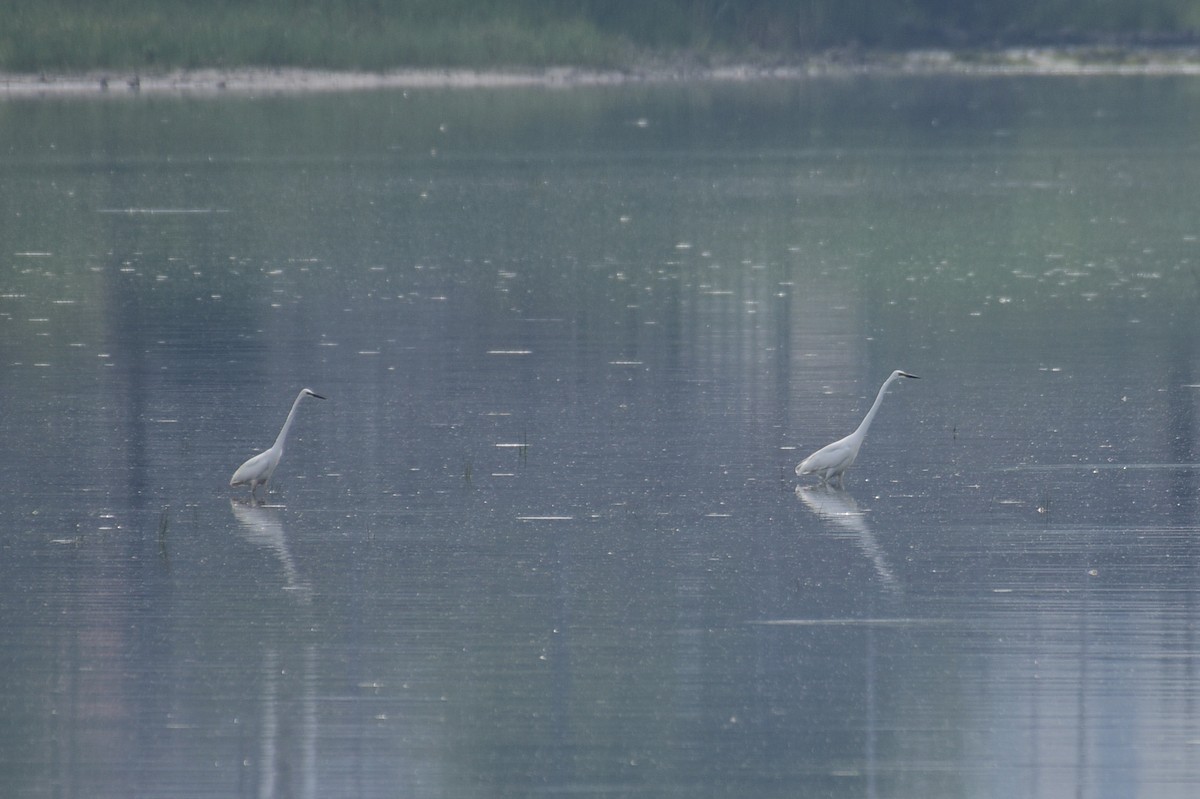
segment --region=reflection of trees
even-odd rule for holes
[[[306,799],[318,796],[317,763],[318,717],[316,696],[317,676],[317,652],[315,643],[308,643],[303,646],[300,661],[300,693],[298,714],[288,713],[295,704],[280,695],[290,670],[281,666],[279,652],[271,647],[263,651],[258,738],[258,778],[257,795],[266,798],[297,796]]]

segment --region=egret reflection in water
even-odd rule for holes
[[[312,588],[301,576],[288,546],[280,508],[262,505],[255,501],[243,502],[231,498],[230,503],[240,532],[245,540],[258,548],[267,550],[274,555],[282,567],[284,579],[283,590],[294,591],[301,601],[307,601],[311,598]]]
[[[813,487],[797,486],[795,492],[798,498],[818,517],[838,528],[837,537],[854,540],[871,563],[883,586],[894,591],[899,591],[901,586],[890,566],[885,551],[866,522],[864,513],[853,498],[843,490],[824,485]]]

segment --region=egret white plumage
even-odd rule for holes
[[[300,403],[306,396],[324,400],[326,398],[304,387],[299,393],[293,403],[285,422],[274,443],[270,448],[248,459],[234,473],[230,481],[230,486],[249,485],[253,497],[258,486],[266,484],[271,478],[283,455],[285,442]]]
[[[796,474],[800,476],[812,474],[817,475],[823,484],[835,478],[840,485],[843,479],[844,472],[854,463],[869,428],[882,402],[884,396],[890,384],[900,378],[919,379],[914,375],[897,369],[885,381],[881,387],[873,404],[856,430],[849,435],[818,450],[803,460],[796,468]]]

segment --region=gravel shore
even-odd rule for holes
[[[1020,49],[963,52],[941,51],[878,54],[828,53],[795,64],[704,66],[683,65],[600,71],[564,67],[532,70],[406,69],[379,73],[286,69],[206,69],[159,72],[99,71],[83,74],[0,74],[0,97],[83,95],[126,96],[133,93],[180,94],[208,94],[231,93],[243,95],[419,88],[456,88],[561,87],[690,81],[796,80],[831,75],[879,74],[1048,75],[1200,75],[1200,48],[1138,49],[1090,47],[1086,48]]]

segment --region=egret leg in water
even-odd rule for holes
[[[299,392],[273,445],[268,449],[248,459],[234,473],[230,481],[230,486],[249,485],[251,489],[251,497],[255,496],[255,491],[259,485],[266,485],[271,478],[282,457],[286,440],[301,401],[307,396],[322,400],[326,398],[305,387]]]
[[[845,471],[854,463],[869,428],[880,406],[886,391],[891,383],[901,378],[919,379],[914,375],[897,369],[885,381],[881,387],[873,404],[856,430],[849,435],[818,450],[803,460],[796,468],[796,474],[800,476],[816,474],[823,484],[835,479],[841,485]]]

